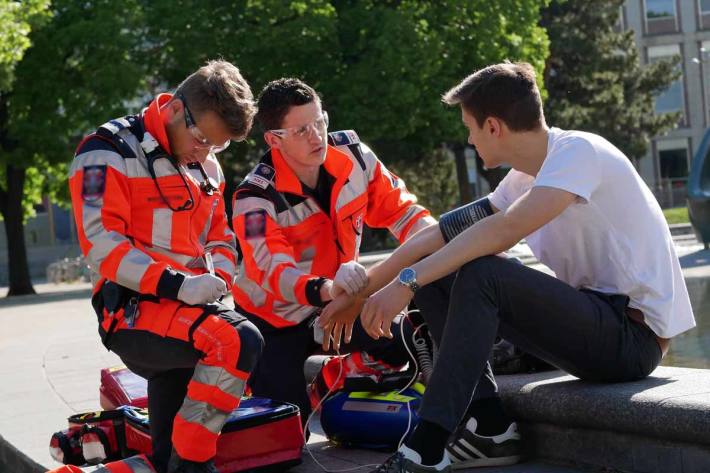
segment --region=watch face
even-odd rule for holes
[[[415,281],[416,279],[416,272],[411,268],[405,268],[400,272],[399,279],[401,283],[405,284],[409,284]]]

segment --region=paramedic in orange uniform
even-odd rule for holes
[[[315,90],[298,79],[287,78],[270,82],[259,95],[257,119],[264,131],[264,138],[270,149],[240,185],[235,193],[232,221],[243,255],[236,283],[232,289],[237,309],[260,329],[266,341],[264,352],[249,382],[254,395],[291,402],[299,406],[304,423],[311,412],[303,370],[305,359],[317,350],[320,342],[313,326],[321,307],[342,291],[353,295],[367,283],[364,267],[357,263],[364,224],[387,229],[401,242],[435,221],[407,190],[402,180],[387,170],[369,147],[359,141],[357,134],[351,130],[327,134],[328,117]],[[411,339],[411,325],[402,321],[394,340],[373,340],[357,325],[350,341],[342,349],[352,352],[353,369],[362,372],[397,369],[410,360],[401,339]]]
[[[150,461],[157,472],[216,472],[213,462],[218,435],[230,412],[238,406],[246,381],[262,351],[263,339],[254,325],[218,301],[231,289],[236,267],[235,236],[228,226],[223,196],[225,182],[216,154],[248,134],[255,111],[251,90],[236,67],[225,61],[211,61],[184,80],[173,95],[160,93],[141,113],[109,121],[81,142],[72,164],[69,183],[82,251],[98,277],[92,301],[98,315],[100,335],[105,346],[118,354],[130,369],[148,379],[149,407],[153,457],[133,457],[98,471],[148,472]]]

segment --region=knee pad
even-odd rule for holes
[[[254,324],[248,321],[243,321],[237,325],[236,329],[239,335],[240,341],[240,349],[239,358],[237,364],[237,369],[250,373],[255,367],[257,362],[260,357],[265,344],[263,337],[260,332]]]

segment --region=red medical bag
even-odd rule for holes
[[[263,398],[243,398],[238,409],[233,411],[223,428],[217,444],[215,463],[221,473],[232,473],[267,466],[278,466],[284,469],[301,462],[301,453],[304,442],[299,411],[296,406]],[[127,407],[125,428],[126,444],[128,449],[145,453],[151,453],[148,410]]]
[[[100,405],[105,410],[111,410],[126,405],[144,408],[147,407],[147,381],[143,378],[133,373],[124,366],[105,368],[101,370],[100,399]]]

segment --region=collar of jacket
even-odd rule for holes
[[[287,163],[278,149],[271,149],[271,154],[275,172],[275,180],[274,185],[277,191],[300,195],[303,195],[301,183],[297,176]],[[323,165],[326,171],[336,178],[333,195],[335,197],[340,188],[348,178],[352,169],[353,164],[346,154],[328,144],[325,161]]]
[[[160,145],[167,154],[171,155],[171,149],[164,123],[163,123],[161,115],[160,107],[172,99],[172,95],[167,93],[162,93],[157,96],[148,106],[143,112],[143,117],[145,130],[155,137]]]

